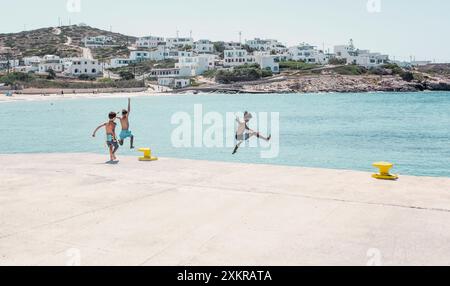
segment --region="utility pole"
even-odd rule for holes
[[[242,31],[239,31],[239,42],[241,45],[242,41]]]

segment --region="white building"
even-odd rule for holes
[[[36,65],[36,64],[38,65],[43,59],[41,57],[35,56],[31,56],[33,57],[24,57],[23,60],[25,66],[29,66]]]
[[[225,51],[226,50],[236,50],[234,49],[238,50],[242,49],[242,44],[238,42],[224,42]]]
[[[63,62],[60,58],[59,56],[53,55],[47,55],[43,57],[43,58],[38,64],[38,73],[43,74],[47,73],[51,70],[52,70],[56,73],[62,73],[64,69]]]
[[[158,78],[158,85],[173,88],[175,89],[182,88],[190,86],[190,79],[186,78]]]
[[[134,62],[131,59],[127,58],[114,58],[110,60],[109,68],[117,68],[127,66]]]
[[[134,62],[137,62],[150,60],[154,60],[153,57],[153,53],[152,53],[149,51],[132,51],[131,50],[129,59]]]
[[[172,59],[176,60],[183,57],[193,57],[193,52],[189,51],[184,51],[172,50],[168,52],[166,56],[167,59]]]
[[[134,62],[145,61],[149,60],[154,61],[161,61],[167,59],[173,59],[177,60],[181,57],[191,57],[193,56],[193,52],[186,51],[170,50],[164,47],[165,46],[160,46],[156,49],[151,51],[131,51],[130,54],[130,60]]]
[[[213,53],[214,51],[214,45],[211,41],[207,40],[200,40],[194,43],[194,51],[199,54],[209,53]]]
[[[165,39],[163,37],[153,36],[145,36],[147,37],[142,37],[137,39],[136,43],[136,47],[139,49],[150,48],[155,48],[159,46],[160,45],[164,44]]]
[[[81,75],[96,76],[97,76],[101,75],[103,71],[103,67],[101,63],[99,61],[95,60],[88,59],[82,58],[75,58],[71,59],[68,59],[65,63],[65,69],[64,73],[69,76],[77,77]]]
[[[175,67],[180,69],[187,68],[191,70],[191,75],[194,76],[200,75],[204,73],[206,71],[215,68],[215,64],[216,56],[203,54],[204,55],[200,55],[188,57],[181,57],[178,59],[178,63],[176,63]]]
[[[191,70],[188,68],[163,68],[161,69],[152,69],[149,74],[150,77],[160,78],[163,77],[169,78],[172,77],[183,78],[190,77],[191,75]]]
[[[369,68],[389,63],[389,56],[378,53],[372,53],[368,50],[360,50],[355,48],[352,40],[350,40],[350,45],[345,45],[335,46],[334,50],[336,58],[341,59],[345,59],[348,64],[354,64],[362,66]]]
[[[113,40],[113,38],[108,36],[88,36],[90,37],[85,37],[83,40],[85,47],[90,47],[94,48],[97,47],[112,46],[114,45]]]
[[[276,57],[267,53],[261,52],[255,52],[253,58],[254,56],[254,63],[258,64],[259,65],[261,69],[267,69],[273,72],[274,73],[280,73],[279,64],[275,59]]]
[[[19,60],[12,59],[14,60],[0,60],[0,69],[7,69],[9,66],[9,68],[13,68],[18,67],[20,63]]]
[[[276,40],[272,39],[266,39],[254,38],[256,39],[246,41],[246,45],[247,45],[252,49],[259,51],[263,51],[279,53],[283,53],[287,51],[287,48],[281,43]]]
[[[302,43],[302,44],[296,46],[290,47],[288,53],[293,61],[303,61],[307,63],[318,64],[327,64],[329,60],[329,56],[322,51],[317,49],[315,46],[310,45],[306,43]]]
[[[239,66],[247,64],[251,64],[255,63],[255,59],[253,56],[249,56],[247,51],[243,49],[238,49],[234,50],[225,50],[224,53],[224,67],[232,67]]]
[[[166,46],[170,49],[179,48],[183,48],[187,46],[193,47],[194,46],[194,42],[193,38],[189,38],[177,37],[175,38],[167,38],[166,42]]]

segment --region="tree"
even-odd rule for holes
[[[47,79],[50,80],[54,80],[56,78],[56,74],[54,70],[53,69],[49,69],[48,72]]]
[[[129,71],[121,71],[120,73],[119,71],[119,76],[120,76],[122,80],[131,80],[135,79],[135,77],[133,73]]]

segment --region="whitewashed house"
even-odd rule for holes
[[[315,46],[310,45],[306,43],[302,43],[302,44],[296,46],[290,47],[288,53],[293,61],[303,61],[307,63],[318,64],[327,64],[329,60],[329,56],[322,51],[317,49]]]
[[[131,51],[130,54],[130,60],[134,62],[146,61],[150,60],[151,61],[161,61],[167,59],[172,59],[176,60],[180,58],[181,57],[192,57],[194,52],[186,51],[170,50],[163,46],[159,46],[159,47],[151,51]]]
[[[93,48],[110,46],[114,46],[113,38],[108,36],[102,36],[93,36],[85,37],[83,40],[84,46],[87,47]]]
[[[374,67],[389,63],[389,56],[378,53],[372,53],[368,50],[362,50],[356,49],[354,45],[351,39],[349,45],[343,45],[335,46],[334,50],[336,58],[341,59],[345,59],[348,64],[353,64],[363,66],[367,68]]]
[[[176,63],[175,67],[180,69],[187,68],[191,70],[191,75],[193,76],[197,76],[203,74],[205,71],[210,70],[215,68],[215,64],[216,56],[212,55],[211,55],[201,54],[203,55],[199,55],[190,57],[181,57],[178,59],[178,63]]]
[[[225,51],[226,50],[238,50],[242,49],[243,45],[239,42],[224,42]]]
[[[239,66],[247,64],[251,64],[255,63],[255,59],[254,57],[249,55],[246,49],[237,49],[235,50],[225,50],[224,53],[224,67],[232,67]]]
[[[38,64],[43,60],[41,57],[35,56],[31,56],[33,57],[25,57],[22,59],[24,64],[24,66],[30,66]]]
[[[188,78],[158,78],[158,85],[163,86],[164,86],[176,89],[190,86],[190,79]]]
[[[163,37],[153,36],[145,36],[147,37],[142,37],[138,38],[136,42],[136,46],[138,49],[142,49],[146,48],[150,49],[151,48],[155,48],[159,46],[164,44],[165,40]]]
[[[99,61],[95,60],[88,59],[82,58],[74,58],[72,59],[68,59],[65,63],[65,68],[64,72],[67,76],[78,77],[81,75],[93,76],[94,77],[101,75],[103,71],[103,65]]]
[[[174,38],[167,38],[166,42],[166,46],[170,49],[180,49],[188,46],[193,47],[194,47],[194,42],[193,38],[189,38],[178,37]]]
[[[153,60],[152,57],[152,53],[149,51],[132,51],[131,50],[129,59],[134,62],[138,62],[142,61]]]
[[[127,58],[114,58],[110,60],[109,68],[117,68],[127,66],[134,62],[131,59]]]
[[[13,59],[9,60],[0,60],[0,69],[7,69],[8,67],[10,68],[14,68],[18,67],[20,63],[19,60]]]
[[[191,69],[188,67],[184,67],[180,68],[174,68],[156,69],[152,69],[149,76],[156,78],[159,85],[174,88],[182,88],[190,85]]]
[[[189,51],[183,51],[175,50],[170,50],[166,56],[167,59],[171,59],[178,60],[179,58],[186,57],[193,57],[193,52]]]
[[[43,57],[43,59],[39,62],[38,66],[38,70],[37,73],[41,74],[45,74],[52,70],[56,73],[62,73],[64,69],[63,70],[64,67],[63,62],[59,56],[53,55],[47,55]]]
[[[276,57],[265,52],[255,52],[253,56],[254,58],[254,63],[255,63],[259,65],[261,69],[266,69],[271,71],[274,73],[279,73],[280,71],[279,64],[275,59]]]
[[[210,54],[214,52],[214,44],[209,40],[200,40],[194,43],[194,51],[199,54],[203,54],[208,53]]]
[[[281,43],[276,40],[272,39],[266,39],[254,38],[256,39],[246,41],[246,45],[247,45],[252,49],[259,51],[265,51],[270,52],[281,53],[286,52],[287,48]]]

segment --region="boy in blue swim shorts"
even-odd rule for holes
[[[119,146],[117,142],[115,130],[117,124],[114,122],[116,118],[116,113],[112,112],[111,112],[108,117],[109,117],[109,121],[108,122],[101,125],[95,129],[92,136],[95,137],[98,130],[104,127],[106,132],[106,143],[108,147],[110,154],[110,158],[111,162],[117,160],[115,154],[118,150]]]
[[[119,144],[122,146],[124,144],[124,140],[128,138],[130,138],[130,149],[134,149],[134,136],[130,130],[129,117],[131,110],[131,100],[129,97],[128,102],[128,108],[126,111],[125,108],[122,112],[122,117],[118,119],[120,119],[122,130],[119,136],[120,137]]]

